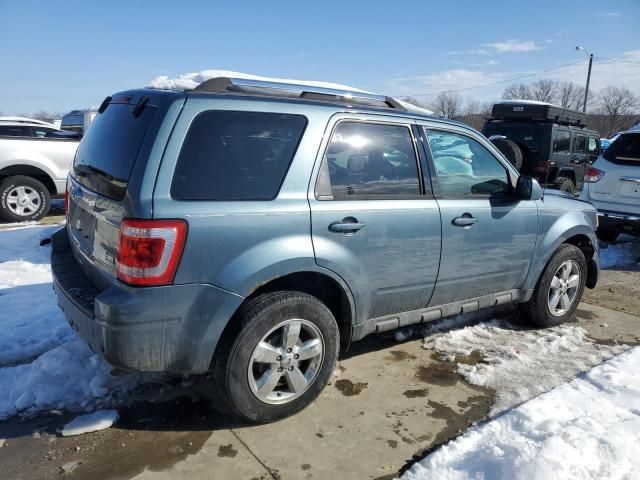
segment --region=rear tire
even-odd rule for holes
[[[553,181],[554,188],[568,193],[575,194],[575,185],[572,179],[568,177],[558,177]]]
[[[553,254],[539,280],[529,301],[520,305],[521,311],[530,324],[540,327],[552,327],[564,323],[572,318],[584,292],[587,274],[587,266],[585,257],[581,250],[572,244],[563,244]]]
[[[490,141],[498,148],[498,149],[509,161],[519,172],[521,168],[523,163],[523,154],[521,149],[515,141],[505,138],[497,138]]]
[[[36,179],[28,176],[17,175],[6,178],[0,184],[0,217],[4,220],[10,222],[38,221],[47,215],[50,209],[51,200],[49,191],[43,183]]]
[[[607,242],[613,242],[618,238],[619,234],[617,231],[608,229],[598,228],[596,232],[596,235],[599,240]]]
[[[288,292],[281,291],[261,295],[251,300],[241,307],[235,320],[240,322],[239,332],[234,339],[221,339],[222,347],[214,360],[215,377],[219,390],[230,409],[239,416],[253,422],[271,422],[293,415],[308,406],[320,393],[327,384],[335,368],[339,351],[340,339],[337,323],[330,310],[316,298],[301,292]]]

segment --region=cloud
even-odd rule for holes
[[[619,12],[613,11],[608,11],[610,12],[605,12],[598,14],[598,17],[617,17],[621,14]]]
[[[495,52],[500,53],[527,52],[531,51],[540,50],[542,47],[533,41],[506,40],[508,41],[500,42],[483,44],[482,47],[493,49]]]
[[[392,79],[387,82],[383,90],[389,94],[399,96],[414,96],[427,103],[433,100],[438,92],[449,90],[457,90],[480,86],[484,87],[460,91],[461,96],[469,96],[481,101],[498,99],[506,87],[512,83],[528,83],[543,78],[565,81],[572,81],[581,86],[586,82],[587,65],[586,61],[543,74],[512,81],[510,79],[534,73],[533,71],[497,71],[493,64],[489,67],[478,64],[471,69],[459,68],[444,70],[423,75]],[[636,94],[640,96],[640,49],[625,52],[619,56],[608,60],[596,58],[593,65],[590,90],[595,92],[609,85],[628,88]],[[482,86],[496,82],[505,82],[492,85]],[[426,93],[434,95],[417,96]]]

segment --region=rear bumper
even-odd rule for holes
[[[621,212],[617,212],[608,210],[598,210],[598,215],[599,227],[624,233],[640,236],[640,214],[629,214]]]
[[[147,371],[164,371],[186,373],[201,373],[207,371],[218,340],[226,324],[242,301],[243,297],[210,285],[196,284],[135,288],[116,281],[113,285],[102,291],[97,291],[82,272],[73,255],[64,227],[52,237],[52,252],[51,259],[54,289],[60,306],[71,325],[96,353],[100,354],[111,364],[124,370]]]

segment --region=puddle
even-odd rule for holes
[[[433,363],[428,366],[420,366],[416,371],[416,376],[423,382],[444,387],[453,386],[457,384],[461,377],[459,375],[455,370],[454,364],[446,362],[436,362],[438,363]]]
[[[353,382],[347,379],[343,379],[335,381],[335,387],[342,392],[343,395],[348,396],[352,396],[359,395],[364,389],[368,387],[368,383],[360,382],[353,383]]]
[[[393,350],[389,352],[389,355],[385,356],[385,360],[389,360],[399,362],[397,361],[413,360],[417,359],[416,355],[410,354],[407,352],[400,350]]]
[[[238,451],[234,449],[233,448],[232,444],[228,444],[230,445],[223,445],[219,446],[218,453],[218,457],[229,457],[233,458],[237,455]]]
[[[299,467],[303,470],[307,470],[311,469],[311,465],[309,464],[303,464]]]
[[[426,389],[406,390],[403,394],[404,396],[411,399],[414,398],[419,398],[426,397],[428,393],[428,389],[424,388]]]
[[[397,448],[398,444],[399,443],[395,440],[387,440],[387,444],[392,448],[394,449]]]

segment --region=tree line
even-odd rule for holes
[[[587,100],[587,127],[596,130],[603,136],[607,136],[614,132],[627,129],[640,122],[640,97],[625,87],[607,86],[598,91],[590,91]],[[585,88],[570,81],[560,81],[548,79],[541,79],[531,83],[515,83],[507,87],[502,94],[502,100],[534,100],[558,105],[562,107],[581,111],[584,105]],[[422,102],[410,97],[405,100],[415,105],[427,108],[444,117],[461,121],[481,130],[485,119],[491,115],[491,108],[495,101],[481,102],[469,97],[465,99],[456,91],[445,91],[438,94],[432,102]]]

